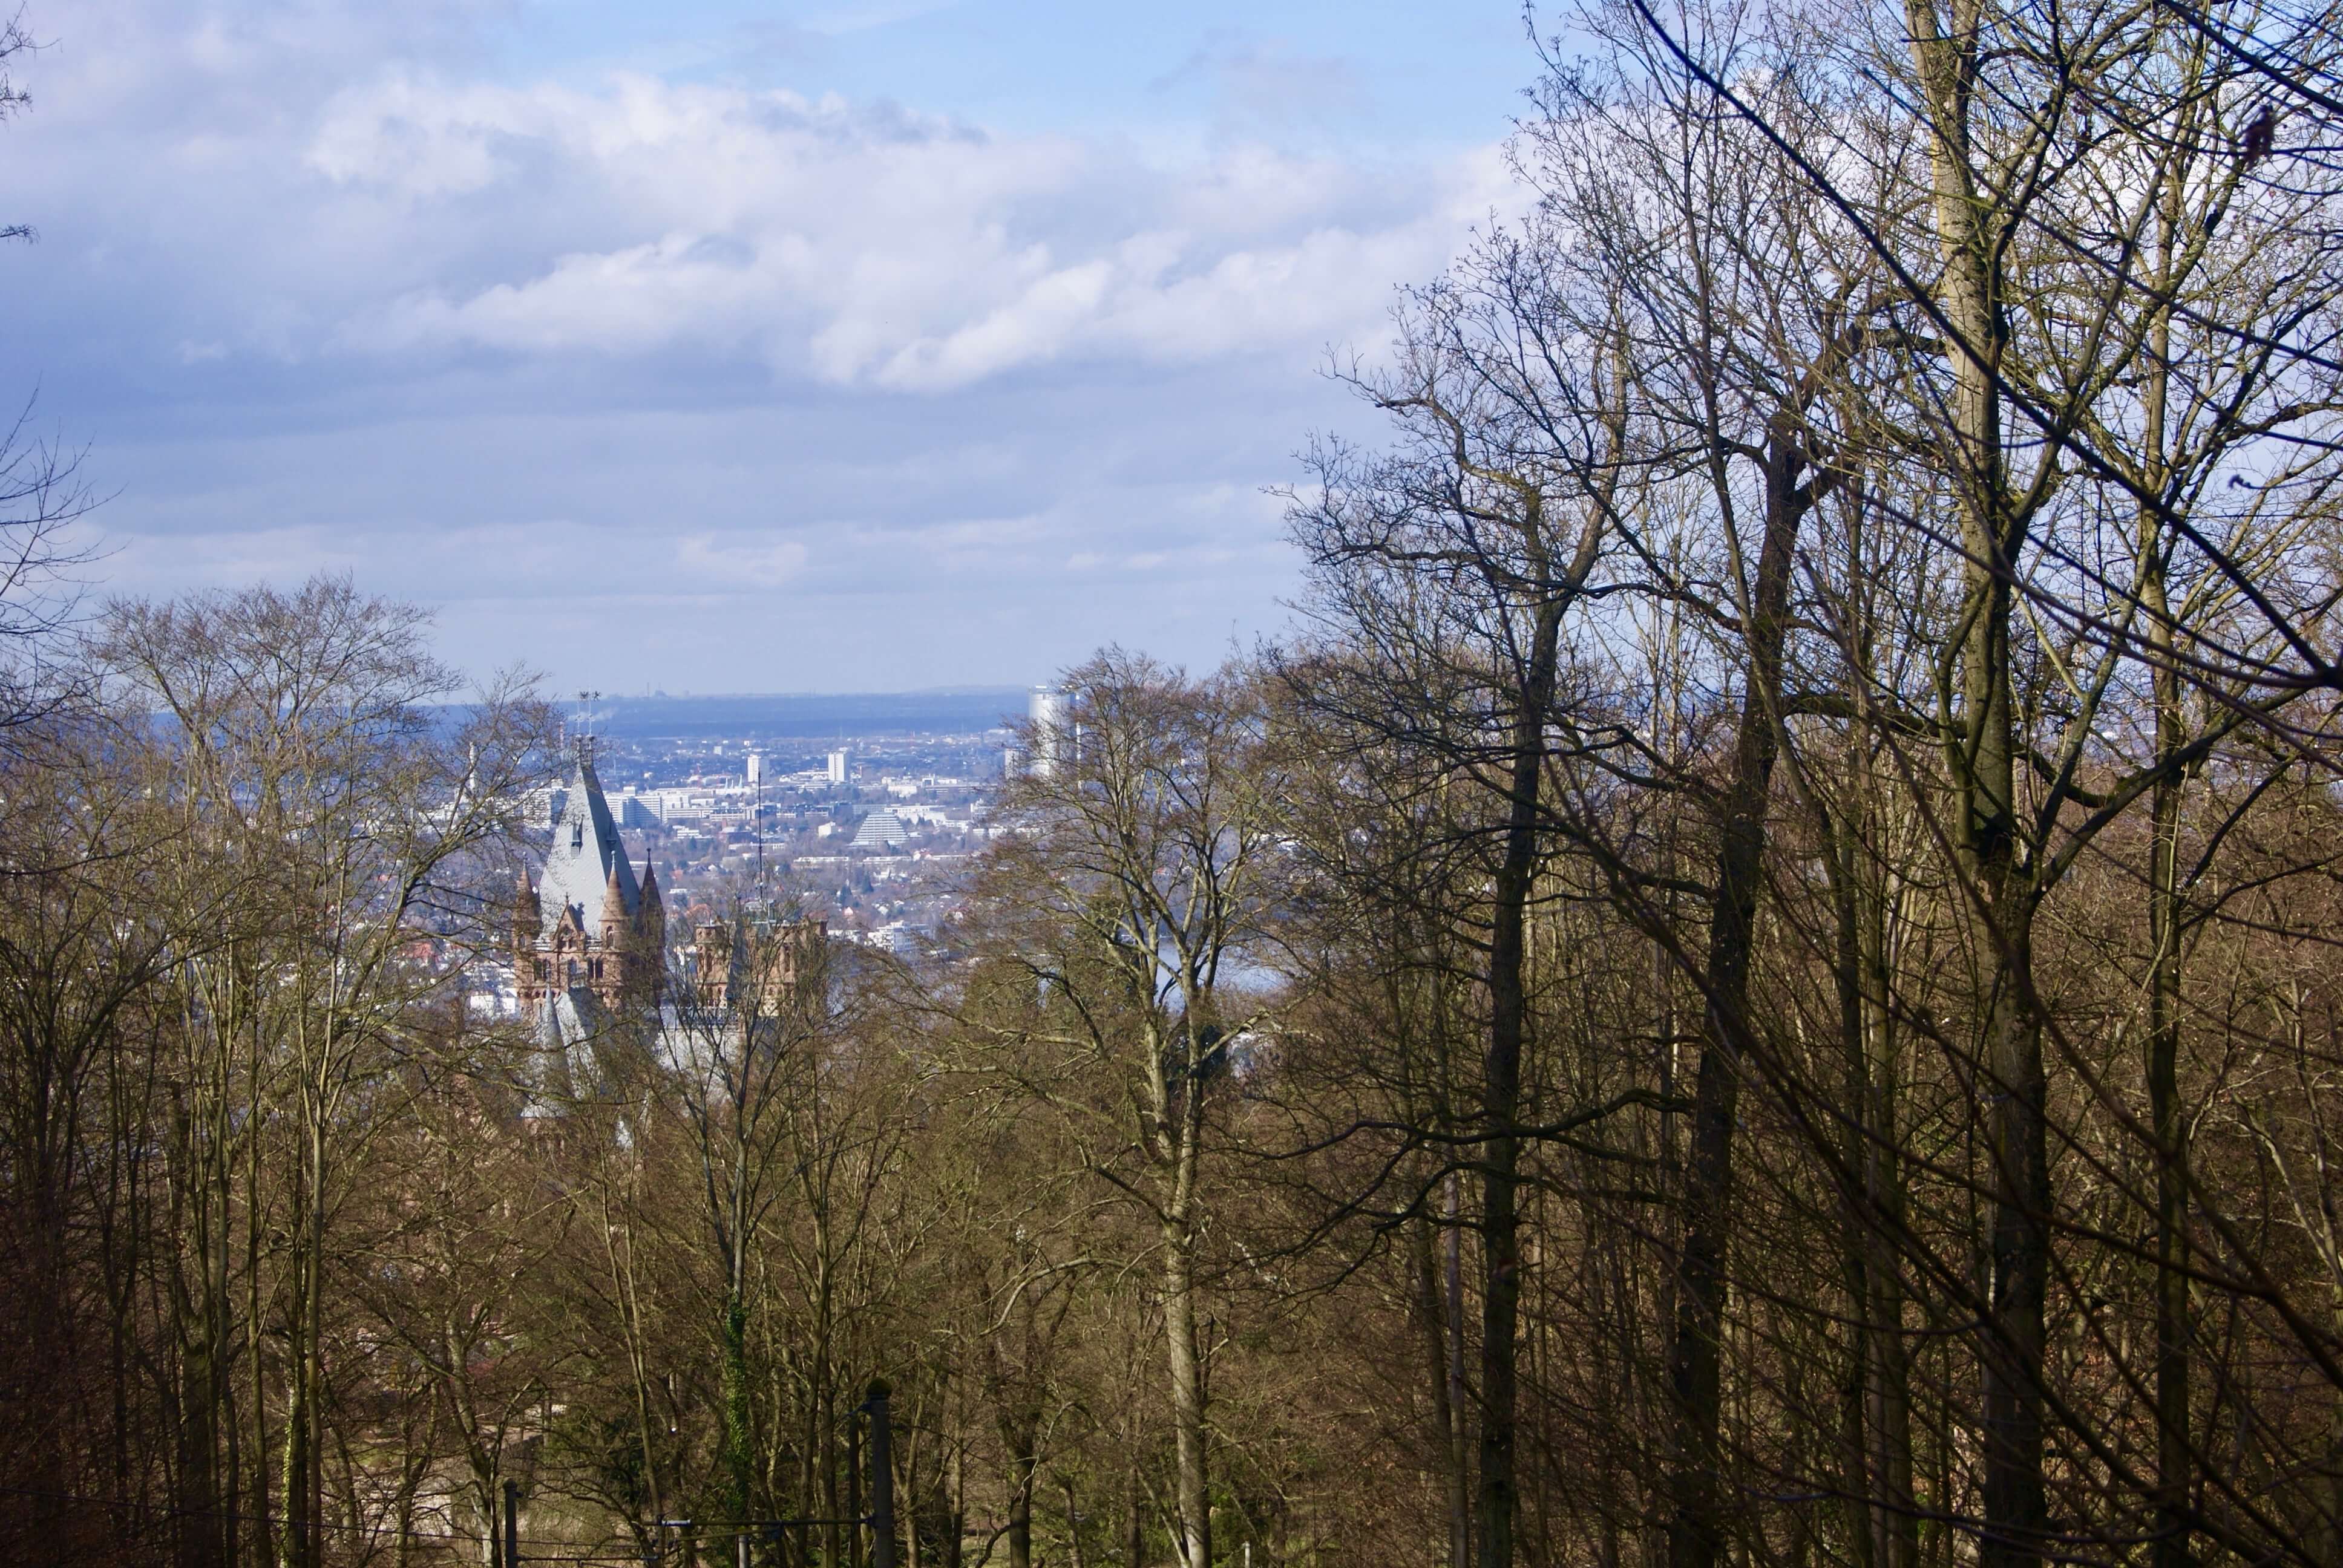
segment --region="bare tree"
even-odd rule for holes
[[[152,793],[180,819],[173,841],[206,868],[181,885],[199,888],[226,875],[253,903],[221,918],[230,938],[182,963],[193,1033],[244,1058],[241,1077],[265,1097],[215,1115],[269,1115],[283,1140],[280,1288],[285,1326],[281,1557],[288,1563],[315,1563],[323,1549],[325,1340],[333,1215],[376,1126],[357,1111],[407,1043],[408,1008],[445,984],[411,950],[471,905],[460,880],[474,851],[501,838],[539,733],[525,686],[491,690],[458,726],[443,726],[423,709],[458,690],[454,676],[424,650],[420,612],[361,596],[346,582],[320,578],[290,596],[266,589],[162,605],[130,600],[116,607],[93,641],[92,659],[123,706],[152,716]],[[257,1260],[262,1221],[247,1214],[251,1304],[244,1326],[255,1455],[268,1450]],[[247,1208],[260,1191],[262,1146],[245,1139]],[[234,1067],[195,1081],[234,1093]],[[216,1263],[201,1275],[219,1287]]]
[[[1209,1416],[1200,1315],[1199,1247],[1212,1216],[1211,1110],[1256,1022],[1255,1005],[1232,972],[1261,937],[1272,885],[1263,861],[1273,853],[1258,699],[1241,670],[1196,680],[1112,649],[1069,673],[1071,733],[1031,736],[1029,755],[1051,759],[1007,785],[996,811],[1011,833],[992,850],[976,892],[990,910],[1001,960],[1026,972],[1047,1000],[1038,1018],[990,1032],[1017,1049],[982,1064],[1064,1116],[1083,1162],[1152,1221],[1177,1463],[1174,1494],[1182,1568],[1208,1568],[1212,1560]],[[1058,1059],[1037,1070],[1037,1047]]]

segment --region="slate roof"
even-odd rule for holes
[[[590,758],[581,749],[568,786],[561,816],[554,824],[552,842],[538,888],[541,911],[540,940],[549,940],[567,911],[575,910],[581,930],[597,938],[608,885],[615,869],[628,917],[639,914],[642,900],[639,881],[622,848],[618,831]]]
[[[537,1048],[523,1069],[526,1095],[523,1114],[531,1117],[558,1115],[575,1095],[573,1064],[588,1046],[596,1030],[598,1008],[590,991],[557,989],[548,997],[536,1020]]]

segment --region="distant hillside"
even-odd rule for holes
[[[899,693],[733,695],[688,698],[604,696],[594,707],[593,728],[598,734],[632,740],[729,736],[809,739],[897,733],[967,733],[985,730],[1025,713],[1027,695],[1023,688],[983,688]]]

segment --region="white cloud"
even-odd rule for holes
[[[539,187],[569,192],[568,228],[598,242],[507,260],[506,275],[476,286],[431,286],[358,306],[337,332],[342,344],[379,354],[470,347],[513,354],[642,355],[680,348],[743,357],[836,384],[932,392],[1062,359],[1131,357],[1152,364],[1299,348],[1378,330],[1392,279],[1434,272],[1453,251],[1491,171],[1467,164],[1394,192],[1369,172],[1240,146],[1196,167],[1160,166],[1056,137],[995,137],[897,114],[863,116],[837,102],[619,75],[595,92],[466,88],[397,74],[337,98],[308,151],[308,166],[356,195],[417,209],[507,192],[525,209]]]
[[[701,533],[682,538],[678,554],[683,568],[725,588],[737,590],[739,587],[777,588],[791,581],[802,573],[809,557],[807,547],[799,541],[746,544],[723,542]]]
[[[1044,133],[1003,134],[890,105],[619,71],[583,83],[488,73],[465,40],[495,0],[421,2],[409,36],[367,7],[279,0],[175,8],[160,0],[91,0],[40,83],[39,111],[7,128],[25,216],[107,256],[85,285],[141,295],[112,328],[167,357],[186,342],[286,364],[354,353],[384,375],[445,363],[450,355],[674,357],[759,365],[779,378],[932,394],[1054,364],[1189,364],[1268,352],[1293,364],[1330,340],[1378,342],[1391,283],[1436,272],[1504,184],[1493,151],[1413,166],[1376,166],[1242,140],[1150,156],[1121,141]],[[842,8],[839,19],[882,21],[923,0],[876,0]]]
[[[12,176],[0,220],[34,222],[44,243],[0,253],[12,299],[10,355],[69,441],[90,440],[112,586],[149,593],[347,568],[368,588],[443,605],[454,657],[479,667],[518,658],[598,685],[683,684],[751,640],[779,686],[1026,677],[1111,639],[1208,660],[1236,618],[1270,625],[1295,569],[1261,487],[1290,477],[1293,447],[1352,405],[1313,374],[1322,345],[1380,346],[1392,285],[1431,276],[1506,188],[1494,151],[1367,163],[1243,127],[1226,136],[1005,129],[880,102],[628,70],[583,76],[511,66],[488,32],[538,8],[501,0],[37,0],[58,45],[31,62],[35,109],[0,130]],[[847,0],[819,25],[879,25],[926,0]]]

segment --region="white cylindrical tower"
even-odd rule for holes
[[[1029,702],[1029,717],[1033,731],[1033,745],[1028,763],[1029,770],[1036,777],[1048,778],[1072,758],[1069,694],[1063,686],[1052,684],[1033,687]]]

